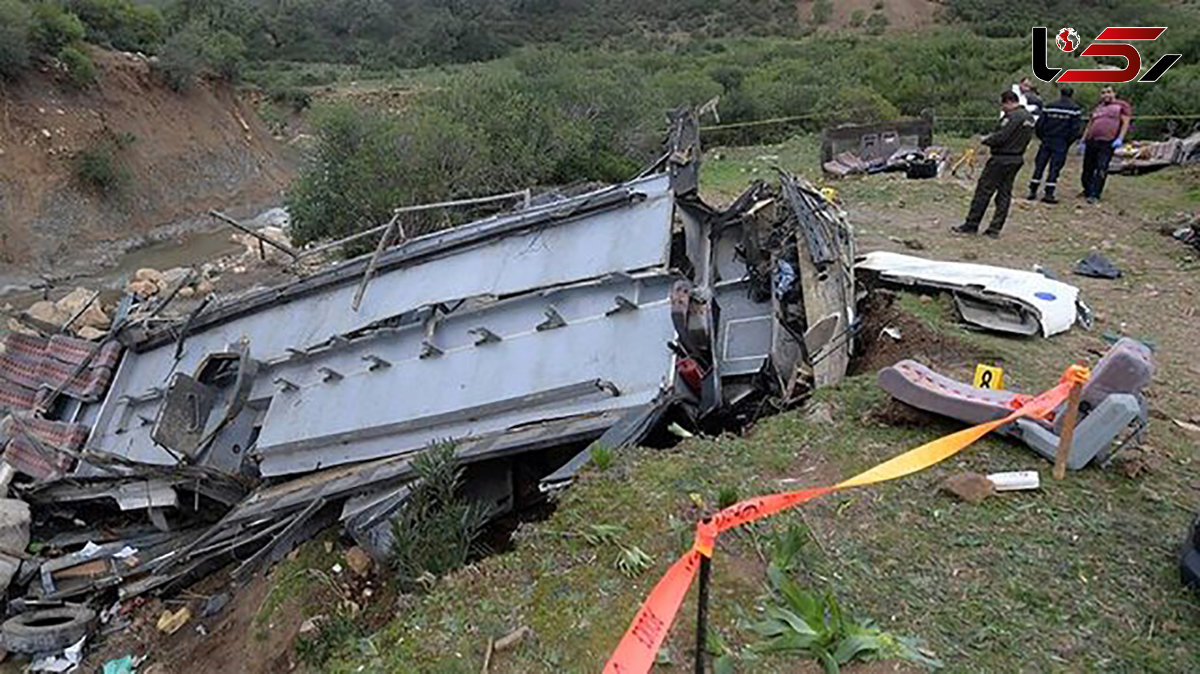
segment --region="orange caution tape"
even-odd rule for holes
[[[1088,369],[1074,364],[1066,370],[1057,386],[1033,398],[1024,398],[1022,406],[1004,418],[971,427],[937,439],[902,454],[835,485],[761,496],[740,502],[697,524],[696,538],[692,548],[672,565],[651,591],[604,668],[605,674],[641,674],[649,671],[698,570],[701,557],[712,557],[717,535],[724,531],[761,519],[828,493],[848,488],[873,484],[906,476],[927,468],[952,456],[994,430],[1023,417],[1048,419],[1067,397],[1072,385],[1089,377]]]

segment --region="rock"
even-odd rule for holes
[[[135,272],[134,277],[135,281],[149,281],[157,285],[163,282],[164,276],[161,271],[151,268],[141,268]]]
[[[158,294],[159,290],[159,286],[151,280],[136,280],[129,283],[126,288],[128,292],[143,300]]]
[[[67,316],[67,320],[76,315],[84,306],[88,306],[72,325],[73,329],[77,330],[84,327],[105,328],[112,323],[98,299],[88,304],[95,292],[78,286],[66,296],[56,302],[56,307]]]
[[[177,297],[181,299],[187,299],[193,297],[196,293],[194,288],[185,286],[178,291]]]
[[[169,288],[175,286],[180,281],[188,277],[191,273],[190,269],[182,267],[177,267],[168,270],[162,273],[164,285]]]
[[[370,574],[373,565],[373,561],[369,555],[359,546],[354,546],[347,550],[344,556],[346,562],[349,567],[357,576],[365,578]]]
[[[55,303],[43,300],[35,303],[26,310],[26,314],[30,317],[37,320],[57,326],[61,326],[70,316],[59,309]]]
[[[969,472],[954,475],[944,480],[940,488],[970,503],[977,503],[994,494],[995,489],[994,484],[983,475],[977,473]]]
[[[102,338],[107,334],[106,331],[90,326],[85,326],[76,331],[76,335],[80,338],[85,340],[96,341]]]
[[[29,544],[30,538],[30,509],[27,503],[19,499],[3,498],[0,502],[0,551],[6,552],[17,555],[23,554]]]
[[[194,286],[195,295],[202,297],[212,292],[213,286],[211,282],[207,279],[203,279]]]

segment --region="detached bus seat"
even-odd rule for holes
[[[1070,470],[1079,470],[1095,459],[1107,460],[1114,440],[1136,420],[1146,423],[1147,408],[1142,389],[1151,381],[1154,371],[1152,355],[1145,345],[1135,340],[1124,338],[1113,345],[1092,370],[1092,375],[1081,393],[1080,415],[1067,464]],[[1030,396],[1010,391],[979,389],[944,376],[915,361],[905,360],[880,371],[878,379],[881,387],[895,398],[912,406],[956,419],[972,425],[1003,418],[1029,400]],[[1053,462],[1058,444],[1064,403],[1050,421],[1021,419],[1003,428],[1001,432],[1021,440],[1037,453]]]

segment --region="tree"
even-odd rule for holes
[[[31,17],[28,7],[17,0],[0,0],[0,78],[14,79],[27,67],[30,55],[30,39]]]

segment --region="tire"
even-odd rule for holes
[[[0,625],[0,646],[11,652],[32,654],[62,651],[93,631],[97,616],[94,610],[81,606],[68,604],[61,607],[32,611],[12,617]]]

